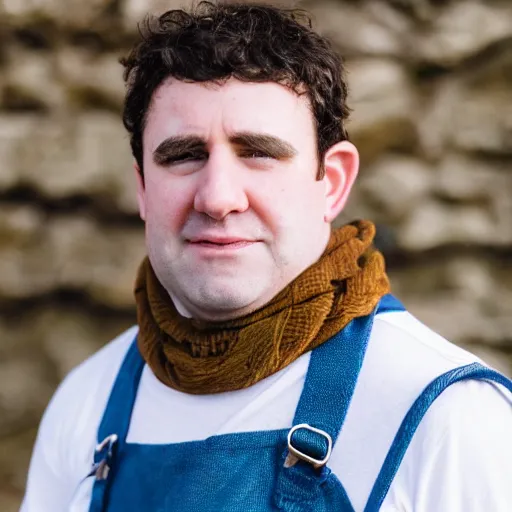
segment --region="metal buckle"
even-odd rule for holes
[[[108,436],[104,439],[104,440],[97,444],[96,448],[95,449],[96,453],[100,453],[104,448],[108,446],[108,452],[107,452],[109,456],[112,456],[112,449],[115,443],[117,442],[118,438],[117,434],[112,434]]]
[[[306,424],[300,424],[295,426],[289,431],[287,441],[289,452],[295,457],[310,463],[317,469],[325,465],[328,461],[331,455],[332,449],[332,437],[326,432]],[[326,456],[322,459],[316,459],[300,451],[293,446],[291,440],[293,433],[300,429],[304,429],[321,435],[326,438],[328,445]],[[293,465],[293,461],[288,461],[287,467]]]
[[[104,458],[98,462],[93,465],[91,471],[88,476],[96,475],[96,480],[107,480],[110,469],[109,464],[113,456],[113,448],[118,440],[117,434],[112,434],[108,436],[96,446],[95,451],[97,453],[101,453],[107,447],[107,452]]]

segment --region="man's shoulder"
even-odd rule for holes
[[[419,423],[392,485],[389,495],[389,501],[408,491],[412,510],[484,510],[508,510],[511,494],[509,481],[512,456],[512,394],[499,385],[483,380],[467,380],[451,385],[436,398]],[[366,447],[376,461],[374,471],[376,475],[381,466],[401,423],[414,401],[435,378],[455,368],[475,362],[486,364],[469,351],[455,345],[433,331],[407,312],[380,314],[376,319],[361,377],[359,396],[365,398],[359,404],[351,421],[353,438],[367,442]],[[411,485],[419,491],[412,494]],[[407,428],[403,442],[407,441]]]
[[[378,352],[380,360],[385,360],[393,370],[400,366],[407,368],[420,366],[425,369],[425,374],[429,374],[433,377],[454,368],[475,362],[482,362],[476,355],[446,339],[441,335],[424,324],[417,318],[407,311],[380,314],[376,317],[370,345],[371,350]]]
[[[356,396],[360,397],[366,404],[370,403],[376,414],[388,415],[390,410],[396,411],[397,417],[395,421],[401,420],[414,401],[432,381],[441,375],[455,368],[477,362],[484,363],[474,354],[450,342],[430,329],[408,312],[392,312],[380,314],[376,317],[361,371]],[[456,385],[457,391],[446,395],[452,397],[465,392],[464,388],[481,390],[488,385],[470,386],[462,383]],[[481,393],[477,391],[477,395],[486,396],[487,390]]]
[[[112,340],[73,369],[65,378],[61,384],[59,390],[67,388],[71,392],[81,394],[91,392],[95,393],[106,387],[110,390],[124,358],[138,331],[138,326],[132,326]]]
[[[84,477],[90,467],[91,459],[97,439],[97,430],[102,418],[104,409],[110,394],[114,382],[125,355],[137,332],[137,328],[133,327],[124,332],[70,372],[62,382],[52,398],[43,416],[39,430],[33,457],[33,471],[37,473],[41,467],[48,468],[64,482],[76,483]]]
[[[400,405],[403,414],[414,401],[435,378],[458,367],[477,362],[487,366],[486,363],[470,352],[450,342],[430,329],[408,312],[381,314],[376,319],[368,354],[367,368],[364,373],[367,386],[391,407]],[[464,423],[463,418],[471,418],[478,429],[481,422],[474,417],[483,412],[484,419],[488,415],[506,415],[510,420],[511,412],[511,394],[501,386],[488,381],[476,380],[457,382],[441,393],[425,417],[424,425],[444,424],[447,429],[450,424],[457,429]]]
[[[340,436],[348,463],[356,465],[362,445],[371,460],[367,465],[376,477],[396,434],[409,409],[430,383],[439,376],[451,370],[480,360],[474,355],[450,342],[424,325],[412,315],[406,312],[381,313],[376,317],[351,406]],[[510,434],[512,423],[511,394],[491,382],[470,380],[457,383],[447,389],[436,399],[423,418],[407,452],[394,488],[407,489],[411,481],[428,481],[430,468],[438,468],[438,451],[446,451],[451,457],[444,462],[460,467],[461,461],[469,461],[473,464],[492,465],[492,457],[487,456],[487,451],[495,456],[500,449],[510,452],[512,445]],[[470,456],[454,454],[454,450],[470,451],[476,441],[479,445]],[[501,461],[496,467],[510,467]]]
[[[72,370],[64,379],[55,393],[45,413],[45,423],[58,424],[62,435],[71,432],[79,437],[83,435],[88,436],[90,430],[95,431],[100,421],[114,382],[127,351],[134,339],[138,328],[134,326],[125,331]]]
[[[451,342],[432,330],[411,314],[406,312],[386,313],[376,317],[372,341],[369,347],[369,358],[373,371],[378,373],[382,376],[391,375],[390,379],[396,382],[402,387],[417,387],[420,393],[433,379],[456,368],[476,362],[488,367],[487,363],[469,351]],[[460,395],[462,389],[467,389],[462,393],[474,399],[477,395],[485,396],[489,394],[489,390],[500,387],[496,385],[471,381],[454,385],[452,390],[446,391],[446,397]],[[463,406],[464,399],[459,402]]]

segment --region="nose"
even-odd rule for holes
[[[203,213],[217,220],[223,220],[228,214],[236,212],[240,213],[246,210],[249,206],[245,188],[242,182],[242,177],[243,171],[237,163],[235,157],[230,155],[228,151],[211,151],[207,164],[203,167],[200,179],[194,199],[194,209],[198,212]]]

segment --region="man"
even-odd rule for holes
[[[358,511],[367,510],[431,512],[510,511],[512,506],[512,412],[508,380],[477,362],[475,357],[440,338],[407,313],[390,294],[381,254],[372,249],[374,226],[363,220],[331,231],[331,222],[343,208],[358,172],[358,154],[343,128],[348,115],[342,65],[327,41],[313,32],[301,14],[267,6],[201,3],[193,12],[171,11],[145,25],[141,41],[123,62],[128,86],[124,114],[134,156],[140,214],[145,223],[148,257],[141,264],[135,288],[139,326],[128,330],[72,372],[58,390],[43,418],[32,460],[23,511],[105,510],[114,511]]]

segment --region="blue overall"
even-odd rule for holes
[[[313,351],[301,396],[295,413],[292,436],[289,429],[236,433],[213,436],[204,440],[164,445],[146,445],[125,442],[144,362],[134,342],[127,353],[112,390],[98,433],[98,446],[91,475],[95,478],[89,512],[265,512],[276,511],[295,512],[354,511],[343,485],[323,461],[327,458],[344,422],[362,364],[375,315],[383,312],[403,310],[403,306],[389,294],[382,299],[376,311],[366,317],[355,319],[336,335]],[[455,382],[467,379],[483,379],[498,382],[512,391],[512,381],[476,362],[450,371],[435,379],[416,400],[403,420],[371,492],[364,512],[375,512],[379,510],[414,433],[427,409],[442,391]]]

